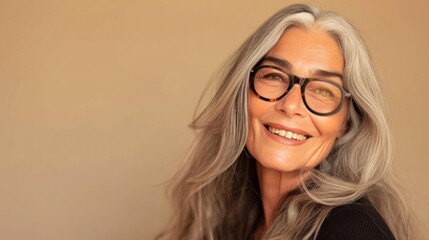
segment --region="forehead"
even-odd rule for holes
[[[320,70],[339,72],[342,73],[344,68],[344,61],[342,52],[336,39],[324,31],[316,29],[307,30],[297,27],[291,27],[286,30],[276,44],[266,55],[287,60],[290,64],[290,70],[302,76],[306,76],[310,77],[311,73]]]

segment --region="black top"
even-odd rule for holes
[[[363,239],[368,240],[393,240],[395,239],[392,233],[380,214],[378,212],[371,204],[364,201],[358,201],[358,202],[337,207],[332,210],[322,224],[316,240],[361,240]]]

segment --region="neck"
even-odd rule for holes
[[[307,173],[301,174],[299,170],[291,172],[283,172],[265,167],[258,163],[257,164],[257,171],[264,213],[264,221],[263,228],[266,229],[272,224],[273,218],[274,213],[281,198],[285,197],[292,191],[296,189],[299,185],[301,178],[306,178],[308,174]]]

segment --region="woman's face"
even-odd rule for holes
[[[249,129],[246,146],[251,155],[264,167],[285,172],[291,172],[304,167],[313,168],[326,158],[331,150],[336,138],[340,137],[346,130],[346,118],[348,107],[345,103],[340,111],[330,116],[319,116],[310,112],[303,103],[299,85],[295,84],[285,97],[276,102],[269,102],[259,99],[253,92],[249,90]],[[282,67],[287,72],[301,77],[312,78],[321,78],[334,81],[342,85],[342,78],[336,74],[342,75],[344,67],[344,62],[341,51],[335,39],[324,32],[316,30],[305,30],[295,27],[286,30],[276,45],[267,53],[266,57],[274,58],[279,60],[264,60],[261,64]],[[285,137],[271,132],[277,129],[286,131]]]

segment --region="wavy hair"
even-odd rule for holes
[[[272,224],[261,239],[314,239],[324,219],[335,206],[351,203],[363,197],[367,198],[383,217],[397,239],[420,239],[409,210],[392,181],[391,164],[393,158],[391,136],[387,122],[384,101],[380,84],[366,47],[358,32],[342,17],[335,13],[321,10],[313,6],[297,4],[281,10],[266,21],[244,43],[226,64],[214,97],[206,107],[192,122],[191,127],[197,130],[197,136],[182,166],[173,177],[171,196],[174,206],[174,212],[169,224],[156,239],[250,239],[263,215],[263,211],[256,172],[255,160],[246,154],[245,149],[248,127],[247,99],[249,92],[249,73],[252,68],[277,42],[286,29],[293,26],[305,29],[316,29],[324,31],[336,39],[341,49],[345,63],[343,84],[352,95],[348,115],[348,130],[335,144],[328,157],[316,169],[308,170],[313,173],[301,186],[279,202]]]

